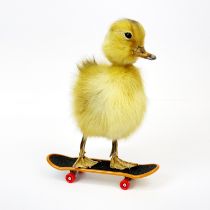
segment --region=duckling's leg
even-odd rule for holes
[[[113,168],[122,170],[124,169],[133,167],[139,165],[137,164],[124,161],[119,158],[118,157],[118,144],[117,140],[113,140],[112,143],[112,150],[110,156],[111,156],[110,167]]]
[[[98,163],[98,161],[91,160],[90,158],[85,157],[85,147],[87,139],[84,135],[82,138],[82,140],[80,146],[80,151],[79,156],[75,163],[74,163],[73,167],[78,168],[90,168],[94,165]]]

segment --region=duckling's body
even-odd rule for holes
[[[101,136],[106,137],[109,139],[119,139],[127,137],[130,134],[138,127],[143,118],[146,107],[146,99],[140,74],[137,68],[132,65],[127,66],[105,65],[100,65],[93,62],[85,62],[80,68],[79,76],[74,91],[74,109],[76,118],[79,126],[85,136]]]
[[[113,23],[108,32],[103,45],[103,50],[107,58],[111,63],[110,65],[98,64],[94,61],[84,61],[79,67],[79,75],[74,90],[74,111],[78,125],[83,133],[83,137],[81,143],[79,156],[77,160],[74,164],[74,167],[82,167],[84,168],[91,167],[97,163],[96,161],[90,159],[85,156],[85,145],[88,137],[93,136],[102,136],[112,140],[112,146],[110,167],[120,169],[130,168],[137,165],[119,159],[118,154],[118,140],[126,137],[134,131],[138,127],[142,120],[146,109],[146,99],[142,82],[141,76],[137,68],[133,64],[139,57],[146,58],[151,60],[155,59],[155,56],[145,51],[144,46],[144,40],[145,34],[143,26],[137,22],[129,19],[123,19]]]

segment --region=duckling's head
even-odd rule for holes
[[[133,20],[127,19],[122,19],[113,23],[110,28],[107,35],[106,34],[105,40],[103,46],[103,50],[108,60],[112,63],[118,65],[126,65],[134,63],[140,57],[147,59],[152,60],[156,59],[156,56],[150,53],[146,52],[144,45],[145,32],[143,26],[139,23]]]

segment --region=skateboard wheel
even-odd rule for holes
[[[73,183],[75,181],[76,177],[74,173],[71,172],[65,175],[67,176],[65,177],[67,182],[69,183]]]
[[[127,178],[123,179],[120,183],[120,185],[121,189],[126,190],[130,187],[130,183],[128,179]]]
[[[124,179],[120,182],[120,185],[121,189],[126,190],[130,187],[130,183],[129,179],[126,178]]]

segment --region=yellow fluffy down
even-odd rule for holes
[[[141,76],[137,68],[132,65],[128,66],[100,65],[93,62],[85,61],[79,68],[79,75],[76,82],[73,93],[74,97],[74,112],[78,125],[85,136],[89,137],[92,136],[101,136],[110,139],[120,139],[128,136],[138,127],[142,120],[146,109],[146,99],[142,82]]]

